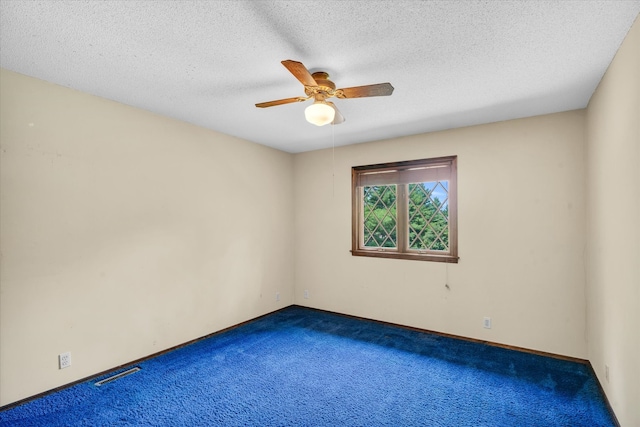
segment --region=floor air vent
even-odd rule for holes
[[[141,370],[141,368],[137,367],[130,369],[117,374],[99,381],[95,383],[96,386],[100,386],[113,381],[132,374]]]

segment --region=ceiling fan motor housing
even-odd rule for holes
[[[320,98],[323,100],[335,96],[335,91],[336,87],[334,83],[329,79],[329,74],[325,72],[316,72],[312,74],[313,79],[317,82],[317,86],[305,86],[305,93],[309,96],[313,96],[317,99]]]
[[[332,124],[339,124],[344,122],[345,120],[333,103],[326,101],[328,98],[336,97],[340,99],[379,96],[387,96],[391,95],[394,89],[390,83],[383,83],[361,86],[336,89],[335,85],[329,78],[329,73],[322,71],[312,73],[300,62],[291,60],[285,60],[280,62],[298,81],[304,85],[306,97],[293,97],[267,102],[257,103],[255,107],[263,108],[292,103],[297,102],[303,102],[311,98],[315,99],[312,106],[320,107],[325,106],[330,107],[335,114]]]

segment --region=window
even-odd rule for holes
[[[457,263],[457,223],[456,156],[355,167],[352,168],[352,200],[353,204],[352,233],[352,255],[433,261]]]

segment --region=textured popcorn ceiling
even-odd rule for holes
[[[301,152],[332,146],[334,136],[336,146],[549,113],[584,108],[640,10],[640,0],[626,1],[219,1],[0,1],[0,65],[4,68],[290,152]],[[326,70],[339,88],[390,81],[396,90],[391,97],[333,100],[347,120],[342,125],[317,127],[305,122],[304,109],[310,101],[262,109],[255,108],[254,103],[304,95],[303,87],[279,62],[286,59],[302,61],[311,71]]]

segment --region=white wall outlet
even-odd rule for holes
[[[70,352],[66,352],[58,355],[59,367],[59,369],[62,369],[67,368],[71,366],[71,354]]]
[[[309,292],[308,290],[304,290],[304,299],[309,299]]]
[[[609,366],[607,365],[605,365],[605,378],[608,383],[610,379],[609,370]]]
[[[280,301],[280,293],[278,292],[276,292],[275,296],[275,300],[278,301]]]
[[[483,322],[483,327],[487,329],[491,329],[491,318],[489,317],[484,317]]]

